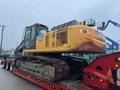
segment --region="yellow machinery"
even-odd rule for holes
[[[79,74],[83,69],[86,65],[86,62],[82,60],[77,58],[65,57],[62,56],[62,53],[82,53],[80,54],[89,53],[104,53],[106,48],[106,44],[105,39],[103,34],[93,28],[91,28],[92,24],[90,25],[80,24],[79,22],[75,21],[70,21],[72,22],[65,23],[63,24],[52,28],[51,31],[48,31],[48,27],[44,26],[46,25],[39,24],[35,24],[31,26],[27,26],[25,31],[24,34],[23,40],[20,45],[16,48],[15,53],[20,56],[21,54],[21,57],[16,58],[15,63],[15,67],[19,70],[25,73],[28,73],[39,78],[40,79],[52,81],[56,81],[59,80],[64,79],[72,74],[78,73],[78,75],[76,74],[77,77]]]
[[[36,41],[35,48],[33,49],[29,49],[23,51],[26,53],[44,53],[48,52],[46,53],[53,52],[55,53],[60,52],[78,52],[95,53],[101,53],[105,52],[106,45],[105,40],[105,38],[103,34],[88,26],[78,24],[76,25],[71,25],[67,27],[61,28],[60,29],[47,32],[43,32],[45,33],[41,36],[38,35]]]

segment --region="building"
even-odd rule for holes
[[[1,56],[10,56],[10,57],[14,56],[14,49],[11,49],[7,50],[2,50],[1,52]]]

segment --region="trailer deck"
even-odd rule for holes
[[[28,75],[24,73],[23,73],[18,70],[14,68],[12,72],[14,72],[12,73],[23,78],[34,83],[35,84],[48,90],[93,90],[93,89],[88,87],[83,84],[81,83],[83,82],[72,80],[66,80],[55,83],[47,81],[37,79],[37,78],[30,76],[32,75]]]
[[[0,66],[0,90],[44,90],[44,89],[30,82],[15,75],[12,75],[14,74],[9,71],[3,69],[1,65]]]

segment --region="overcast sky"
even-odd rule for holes
[[[109,19],[120,23],[120,0],[0,0],[0,24],[5,25],[6,27],[4,33],[3,49],[10,48],[15,48],[17,44],[17,42],[20,43],[22,39],[22,35],[23,33],[24,27],[38,22],[46,25],[51,28],[53,26],[75,19],[79,21],[82,21],[89,18],[93,18],[94,19],[98,22],[105,21],[109,20]],[[110,24],[106,31],[105,30],[104,34],[116,40],[120,40],[120,28],[114,26]]]

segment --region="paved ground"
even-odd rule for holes
[[[2,67],[0,67],[0,90],[45,90],[43,89],[42,89],[39,87],[28,81],[14,75],[8,71],[2,69]]]

